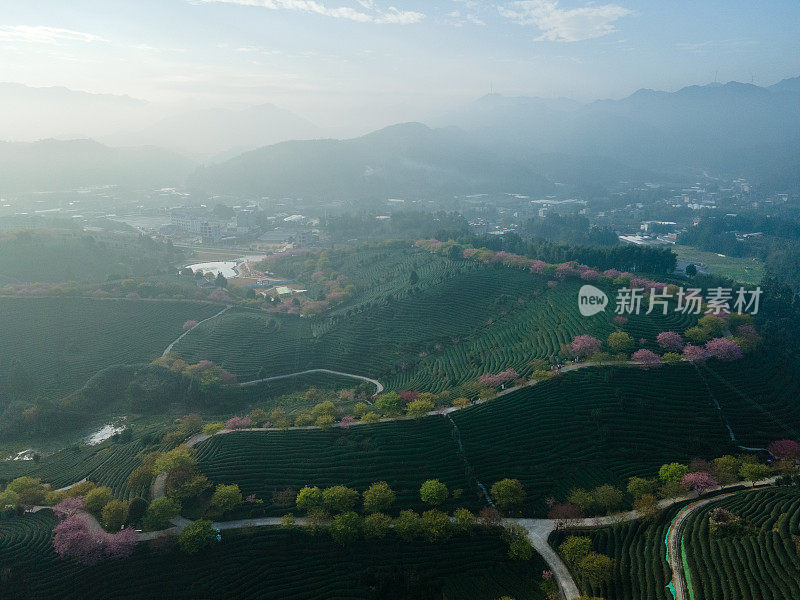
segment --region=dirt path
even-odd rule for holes
[[[167,346],[162,355],[165,356],[170,353],[175,345],[179,342],[195,328],[191,328],[186,331],[182,334],[175,340]],[[228,305],[216,314],[199,322],[195,327],[199,326],[201,324],[214,319],[220,316],[232,308],[233,308],[233,305]]]
[[[318,373],[323,373],[351,378],[367,382],[375,385],[377,390],[373,396],[374,397],[383,392],[384,386],[378,380],[359,375],[325,369],[311,369],[305,371],[283,375],[275,376],[241,383],[241,386],[250,386],[307,374]]]

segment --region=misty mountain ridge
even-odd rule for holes
[[[190,188],[220,195],[224,193],[263,196],[295,196],[348,201],[381,200],[391,197],[411,198],[444,197],[478,191],[487,192],[551,193],[554,185],[529,166],[488,152],[483,148],[472,143],[462,131],[454,128],[432,129],[420,123],[405,123],[388,127],[361,137],[345,140],[332,139],[285,142],[249,152],[218,165],[201,168],[190,178]]]
[[[157,147],[111,148],[90,139],[64,140],[47,139],[35,142],[0,142],[0,193],[38,191],[54,191],[108,185],[137,188],[173,187],[182,185],[188,175],[196,166],[194,162],[178,154]]]
[[[321,137],[321,129],[309,121],[289,111],[270,104],[264,104],[241,109],[211,108],[181,113],[163,119],[138,131],[112,134],[101,140],[113,146],[132,146],[153,145],[169,149],[197,159],[213,159],[214,155],[238,153],[292,139],[308,139]]]

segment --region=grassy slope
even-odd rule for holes
[[[380,542],[360,542],[343,549],[324,536],[310,537],[300,531],[256,530],[249,532],[225,532],[222,544],[190,557],[171,549],[158,551],[148,544],[139,545],[131,558],[87,568],[59,560],[50,547],[50,528],[53,524],[52,513],[46,512],[0,521],[0,566],[4,571],[4,599],[24,599],[176,598],[250,598],[312,600],[432,599],[490,600],[508,594],[520,600],[541,600],[537,582],[544,565],[538,558],[522,563],[509,561],[505,543],[492,533],[480,532],[473,536],[461,536],[443,544],[407,543],[390,538]]]
[[[0,346],[3,350],[0,365],[0,380],[10,375],[15,360],[24,366],[27,395],[62,396],[75,391],[89,378],[102,369],[113,365],[146,362],[161,355],[165,347],[182,333],[183,322],[190,319],[201,320],[219,312],[219,306],[192,302],[128,301],[95,300],[74,298],[45,298],[23,299],[0,298],[0,312],[4,324],[0,331]]]

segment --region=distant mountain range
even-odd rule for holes
[[[182,153],[193,158],[221,160],[252,149],[292,139],[309,139],[321,137],[321,131],[317,126],[293,113],[270,104],[265,104],[241,110],[218,108],[192,111],[168,117],[136,132],[120,133],[104,137],[101,141],[113,146],[131,146],[154,145]]]
[[[50,189],[107,183],[188,185],[194,191],[228,195],[264,195],[362,201],[404,198],[449,198],[458,194],[491,193],[545,194],[553,192],[559,182],[581,191],[602,191],[623,181],[692,181],[701,176],[742,176],[773,189],[800,191],[800,77],[766,87],[734,82],[687,87],[672,93],[642,89],[622,100],[602,100],[584,104],[569,100],[489,95],[427,123],[397,124],[358,138],[342,140],[322,139],[319,128],[290,112],[267,104],[242,110],[214,109],[188,112],[161,119],[137,130],[101,137],[107,144],[134,147],[113,149],[87,140],[0,145],[0,190]],[[127,97],[84,94],[58,88],[33,89],[20,86],[10,96],[28,96],[33,113],[52,102],[92,107],[113,107],[114,115],[145,110],[147,105]],[[15,120],[0,111],[0,139]],[[199,168],[178,153],[205,161]],[[12,89],[9,84],[0,84],[0,92]],[[66,120],[77,129],[80,122]]]
[[[246,153],[221,164],[198,169],[190,179],[190,188],[211,193],[307,197],[344,200],[383,200],[394,196],[404,198],[448,197],[456,194],[487,192],[550,193],[554,185],[526,164],[493,154],[470,141],[464,133],[456,129],[431,129],[419,122],[392,126],[358,138],[346,140],[321,140],[285,142]]]
[[[700,173],[704,171],[728,175],[742,174],[761,179],[772,178],[776,164],[796,171],[800,166],[800,78],[792,78],[766,88],[735,82],[686,87],[673,93],[642,89],[622,100],[604,100],[583,104],[572,101],[522,97],[486,96],[467,106],[433,121],[437,126],[457,126],[490,146],[532,154],[551,153],[611,159],[629,167],[669,173]]]
[[[110,185],[128,186],[138,188],[170,187],[182,185],[188,174],[195,168],[196,163],[178,154],[155,147],[125,148],[111,148],[91,140],[44,140],[32,143],[18,142],[14,143],[0,142],[0,194],[19,192],[68,190],[83,187]]]

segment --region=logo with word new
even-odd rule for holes
[[[583,285],[578,292],[578,300],[579,310],[582,316],[588,317],[604,311],[608,304],[608,297],[603,291],[591,285]]]

